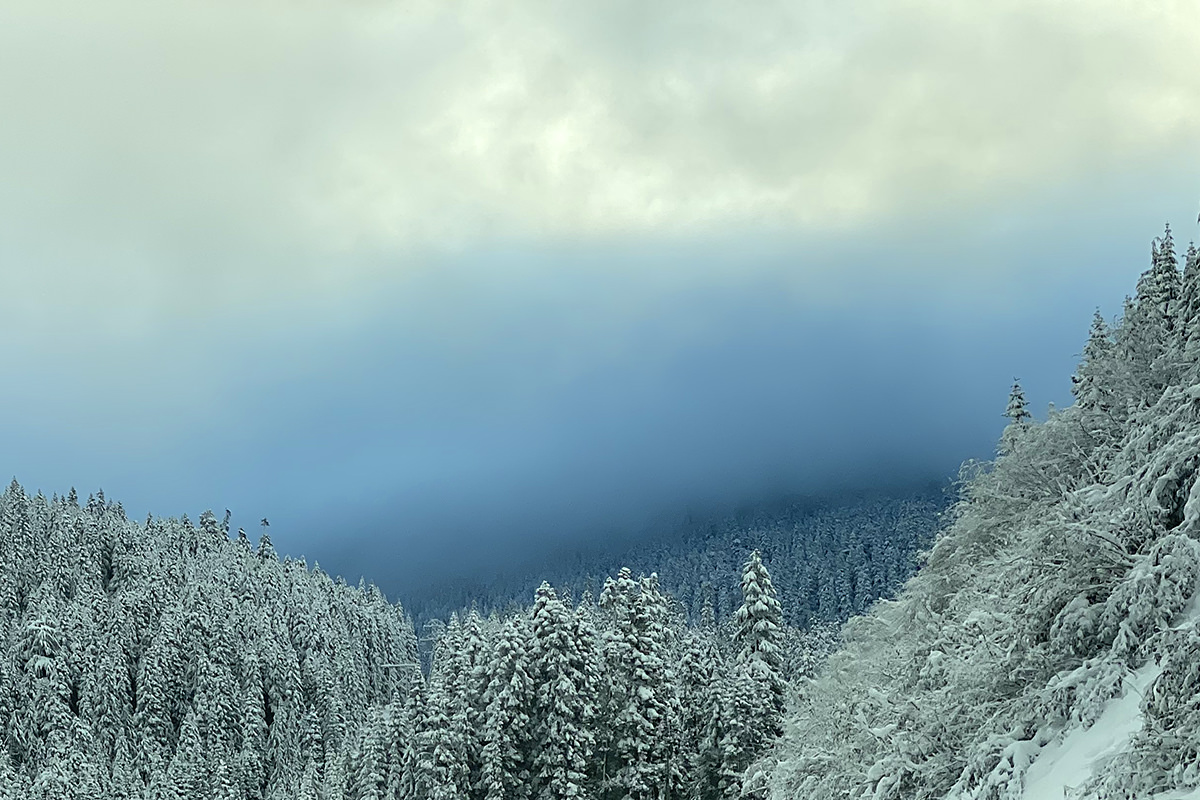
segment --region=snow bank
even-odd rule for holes
[[[1060,800],[1065,797],[1071,797],[1070,790],[1081,787],[1114,758],[1130,748],[1132,738],[1142,727],[1141,701],[1147,689],[1162,672],[1162,666],[1152,661],[1124,678],[1122,694],[1108,702],[1096,722],[1089,727],[1072,729],[1059,739],[1043,747],[1027,772],[1022,800]],[[1193,596],[1174,629],[1178,631],[1196,625],[1200,618],[1200,592]],[[1157,795],[1151,800],[1200,800],[1200,788],[1182,793],[1170,792]]]
[[[1132,736],[1142,727],[1140,704],[1145,690],[1161,672],[1161,667],[1150,663],[1125,678],[1123,694],[1109,702],[1096,722],[1088,728],[1076,728],[1059,740],[1044,747],[1028,770],[1022,800],[1062,800],[1068,789],[1081,786],[1114,757],[1128,748]]]

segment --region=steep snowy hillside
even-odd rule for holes
[[[1152,264],[1112,329],[1097,314],[1075,378],[1076,404],[1035,424],[1016,386],[997,459],[964,469],[962,500],[923,568],[899,596],[846,625],[847,645],[815,680],[798,688],[784,741],[752,783],[779,798],[1135,798],[1189,796],[1200,783],[1200,629],[1195,612],[1200,566],[1200,258],[1191,246],[1181,275],[1170,230],[1154,242]]]

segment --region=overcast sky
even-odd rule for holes
[[[92,4],[5,0],[0,6],[0,329],[5,346],[0,469],[45,492],[104,489],[137,516],[232,508],[238,524],[269,516],[279,549],[382,581],[391,594],[476,550],[480,564],[525,557],[532,547],[639,527],[649,520],[770,495],[922,480],[991,453],[1011,378],[1021,376],[1037,409],[1069,402],[1069,375],[1095,306],[1112,316],[1148,261],[1149,242],[1169,219],[1183,243],[1194,237],[1200,182],[1200,4],[1103,0],[733,2],[111,2]]]

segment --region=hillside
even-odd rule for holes
[[[723,619],[706,603],[692,624],[653,576],[635,577],[627,568],[606,579],[599,594],[574,603],[543,582],[526,603],[503,616],[455,615],[429,623],[419,643],[407,613],[371,586],[353,587],[275,552],[265,526],[257,546],[206,511],[195,525],[185,517],[134,522],[101,494],[91,497],[29,495],[14,480],[0,500],[0,798],[51,800],[460,800],[657,798],[664,793],[710,800],[737,796],[743,772],[778,735],[787,678],[809,675],[837,640],[832,627],[788,628],[767,567],[754,551],[741,567],[736,607]],[[418,654],[422,643],[431,659],[424,669]]]
[[[1189,246],[1181,273],[1169,228],[1153,245],[1152,263],[1111,328],[1097,313],[1075,377],[1075,404],[1034,423],[1018,386],[1013,389],[1007,427],[994,462],[965,467],[962,499],[924,566],[898,596],[845,626],[846,645],[814,680],[798,685],[784,740],[754,778],[754,786],[776,798],[1117,798],[1180,797],[1200,786],[1200,631],[1195,603],[1200,567],[1200,256]]]
[[[405,604],[419,623],[428,618],[443,618],[474,605],[484,613],[523,606],[543,579],[573,596],[598,595],[606,578],[627,565],[635,572],[658,573],[663,588],[695,622],[706,603],[712,606],[717,617],[730,617],[740,602],[741,567],[748,551],[759,550],[771,569],[788,624],[803,628],[814,622],[831,623],[865,612],[878,597],[891,597],[917,568],[919,554],[930,546],[953,496],[949,486],[931,485],[901,492],[835,496],[818,500],[798,500],[758,505],[728,516],[700,521],[613,544],[598,544],[544,557],[519,573],[502,573],[487,581],[459,581],[406,593]]]
[[[279,560],[265,532],[255,548],[242,536],[230,539],[226,528],[207,512],[195,526],[186,518],[132,522],[100,493],[80,506],[73,491],[66,497],[29,496],[14,482],[0,497],[0,696],[0,798],[250,798],[294,796],[306,772],[328,763],[334,771],[354,744],[369,711],[408,691],[416,664],[416,639],[403,611],[372,588],[353,588],[297,561]]]

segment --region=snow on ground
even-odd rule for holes
[[[1109,702],[1101,715],[1091,727],[1075,729],[1063,738],[1043,748],[1027,772],[1023,800],[1062,800],[1066,788],[1080,786],[1101,767],[1128,746],[1130,738],[1142,727],[1140,704],[1144,691],[1161,672],[1161,668],[1154,664],[1148,664],[1125,678],[1123,694]]]
[[[1101,715],[1091,727],[1074,729],[1062,738],[1043,747],[1027,772],[1022,800],[1061,800],[1069,789],[1082,785],[1105,764],[1128,747],[1132,737],[1142,726],[1141,702],[1144,692],[1161,672],[1161,667],[1152,662],[1124,678],[1122,695],[1109,701]],[[1200,618],[1200,593],[1197,593],[1183,613],[1176,629],[1195,624]],[[1162,793],[1151,800],[1200,800],[1200,787],[1192,791]]]

